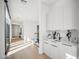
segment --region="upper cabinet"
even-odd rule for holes
[[[52,8],[52,9],[48,11],[47,22],[47,28],[48,30],[52,30],[63,29],[63,8],[61,7],[57,7],[59,8]]]
[[[65,1],[61,1],[54,4],[52,4],[51,8],[49,4],[49,9],[47,13],[49,15],[45,16],[47,17],[46,21],[47,19],[47,30],[62,30],[73,29],[77,29],[77,23],[78,25],[77,21],[78,23],[78,19],[77,15],[78,17],[77,11],[78,13],[77,8],[77,0],[63,0]]]
[[[64,3],[64,20],[63,18],[64,22],[64,29],[77,29],[77,28],[78,22],[77,24],[78,20],[78,10],[77,12],[78,9],[77,4],[78,6],[77,1],[78,0],[66,0]]]

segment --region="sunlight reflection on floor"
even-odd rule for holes
[[[9,52],[8,52],[7,56],[9,56],[23,49],[32,45],[34,43],[32,42],[28,43],[25,43],[18,46],[16,46],[10,49],[12,51]],[[12,50],[12,49],[13,49],[14,50]]]

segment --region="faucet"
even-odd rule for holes
[[[70,41],[71,35],[71,34],[70,30],[67,30],[67,34],[66,35],[69,41]]]
[[[57,35],[56,30],[53,34],[53,39],[56,39],[56,33]]]
[[[61,40],[60,33],[57,33],[57,35],[59,39],[59,42]]]

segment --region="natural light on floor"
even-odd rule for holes
[[[34,43],[32,42],[27,43],[29,42],[25,43],[24,43],[20,45],[14,47],[10,49],[10,52],[6,55],[9,56],[23,49],[32,45]]]

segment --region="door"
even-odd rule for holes
[[[10,44],[10,23],[9,25],[6,21],[8,20],[5,20],[5,54],[7,54],[9,50]]]

